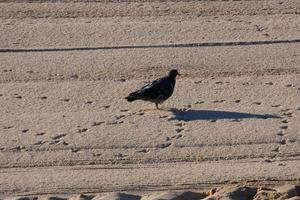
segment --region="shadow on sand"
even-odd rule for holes
[[[186,121],[205,120],[212,120],[233,119],[237,119],[235,120],[242,119],[247,119],[252,118],[259,119],[280,118],[282,117],[266,114],[261,115],[257,114],[246,113],[236,112],[223,111],[205,110],[192,110],[194,109],[186,110],[181,110],[174,108],[172,108],[168,111],[171,111],[174,115],[174,119]]]

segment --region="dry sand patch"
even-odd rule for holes
[[[70,198],[76,194],[83,194],[74,199],[209,199],[236,197],[240,199],[248,195],[249,199],[297,199],[299,195],[298,179],[300,170],[299,156],[300,146],[299,118],[300,114],[299,37],[299,0],[281,0],[243,1],[169,1],[163,2],[127,1],[117,2],[51,1],[27,2],[1,1],[0,10],[0,150],[0,198],[17,197],[36,199]],[[177,68],[183,75],[177,82],[175,93],[163,106],[165,110],[157,111],[151,103],[139,102],[130,104],[123,98],[129,93],[148,81],[166,74],[172,68]],[[278,190],[277,186],[285,184],[293,185]]]

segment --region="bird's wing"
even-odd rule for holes
[[[164,99],[164,98],[169,96],[170,91],[169,91],[172,86],[169,80],[165,77],[158,79],[144,86],[139,90],[137,92],[138,96],[143,99]]]
[[[149,88],[155,87],[160,83],[162,82],[164,78],[160,78],[158,79],[157,79],[149,83],[144,86],[139,90],[140,92],[144,90],[151,89]]]

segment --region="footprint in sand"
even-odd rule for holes
[[[50,141],[49,144],[50,145],[56,144],[60,141],[58,140],[52,140],[54,141]]]
[[[26,71],[26,73],[33,74],[35,72],[33,70],[30,70]]]
[[[278,104],[275,104],[271,105],[271,107],[280,107],[282,105]]]
[[[23,145],[19,146],[16,146],[10,149],[14,151],[19,151],[26,148],[24,147],[26,146],[21,146]]]
[[[294,143],[298,140],[294,139],[288,139],[288,142],[290,143]]]
[[[179,127],[174,129],[176,130],[175,131],[178,133],[179,133],[185,130],[184,125],[185,127],[185,123],[181,122],[178,122],[174,124],[175,127]]]
[[[114,156],[117,157],[122,158],[128,156],[121,153],[118,154]]]
[[[69,102],[71,100],[67,99],[60,99],[65,102]]]
[[[240,103],[242,101],[239,99],[234,101],[236,103]]]
[[[178,133],[179,133],[183,131],[185,129],[183,128],[178,128],[174,130]]]
[[[205,102],[203,101],[199,101],[195,102],[195,104],[203,104]]]
[[[143,149],[136,152],[140,153],[149,153],[150,151],[146,149]]]
[[[101,121],[99,122],[93,122],[92,126],[98,126],[105,123],[103,122],[105,121]]]
[[[286,144],[286,139],[283,138],[283,139],[279,141],[279,144],[284,145]]]
[[[222,99],[220,100],[215,100],[211,102],[213,103],[221,103],[226,101]]]
[[[253,83],[247,82],[243,82],[242,85],[244,85],[248,86],[249,85],[253,85]]]
[[[88,129],[86,128],[81,128],[83,129],[80,129],[79,128],[78,133],[82,133],[88,131]]]
[[[38,141],[32,144],[33,145],[41,145],[47,143],[49,141],[45,141],[42,140]]]
[[[122,82],[126,82],[126,79],[124,78],[120,78],[122,79],[118,79],[117,81]]]
[[[168,121],[184,121],[180,119],[177,119],[177,118],[173,116],[169,116],[169,117],[165,119]],[[181,109],[180,111],[182,111]]]
[[[264,162],[270,163],[274,161],[268,160],[270,159],[265,159]]]
[[[4,94],[0,94],[0,97],[4,96],[2,95]]]
[[[47,99],[47,97],[45,96],[43,96],[38,98],[42,99]]]
[[[286,166],[286,164],[284,163],[279,163],[276,165],[281,166]],[[296,199],[295,198],[295,200],[296,200]]]
[[[37,136],[41,136],[45,134],[45,132],[41,132],[34,134]]]
[[[70,151],[74,153],[78,152],[79,151],[81,150],[78,148],[71,148]]]
[[[171,144],[170,142],[166,142],[168,143],[163,143],[156,146],[158,148],[163,148],[161,149],[169,147]]]
[[[281,126],[280,128],[284,130],[288,129],[288,126]]]
[[[287,112],[283,113],[283,115],[289,117],[293,117],[293,112]]]
[[[280,122],[284,123],[288,123],[288,121],[287,120],[283,120]]]
[[[108,121],[107,120],[106,125],[114,125],[118,124],[118,121]]]
[[[92,101],[89,101],[85,102],[85,104],[91,104],[95,102]]]
[[[284,136],[284,134],[281,130],[280,132],[275,135],[281,136]]]
[[[291,110],[287,108],[288,109],[283,109],[279,110],[282,112],[286,112]]]
[[[9,129],[13,128],[13,126],[3,126],[3,129]]]
[[[193,107],[189,104],[186,104],[182,106],[186,108],[190,108]]]
[[[93,153],[93,155],[92,153],[93,157],[99,157],[103,155],[100,153]]]
[[[274,147],[276,148],[272,149],[272,151],[277,152],[281,151],[280,150],[280,148],[278,147]]]
[[[23,133],[25,133],[29,131],[29,129],[24,129],[20,131]]]
[[[194,81],[195,84],[199,84],[202,83],[202,80],[198,80],[200,81]]]
[[[118,120],[125,117],[125,115],[119,115],[115,116],[116,120]]]
[[[60,140],[58,144],[67,145],[69,145],[69,143],[68,143],[63,140],[61,140],[61,142]]]
[[[268,82],[264,84],[268,85],[274,85],[274,83],[272,82]]]
[[[51,135],[51,139],[55,140],[60,139],[66,136],[66,134],[57,134],[52,136]]]
[[[177,122],[179,123],[175,123],[174,126],[177,126],[181,127],[185,125],[186,124],[181,123],[183,122]]]
[[[167,115],[160,115],[159,118],[167,118],[169,116]]]
[[[67,145],[69,144],[62,140],[54,140],[49,143],[50,145],[57,144]]]
[[[119,111],[124,112],[128,112],[130,110],[126,109],[122,109]]]
[[[174,139],[178,139],[184,136],[181,134],[177,134],[179,135],[175,135],[170,138]]]
[[[4,69],[3,72],[12,72],[12,69]]]
[[[254,102],[251,104],[257,105],[261,105],[263,103],[259,102]]]
[[[69,77],[72,79],[78,79],[80,77],[76,74],[72,75]]]

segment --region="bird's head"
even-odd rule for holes
[[[172,69],[169,73],[170,74],[167,76],[172,77],[176,78],[177,75],[180,75],[178,71],[176,69]]]

